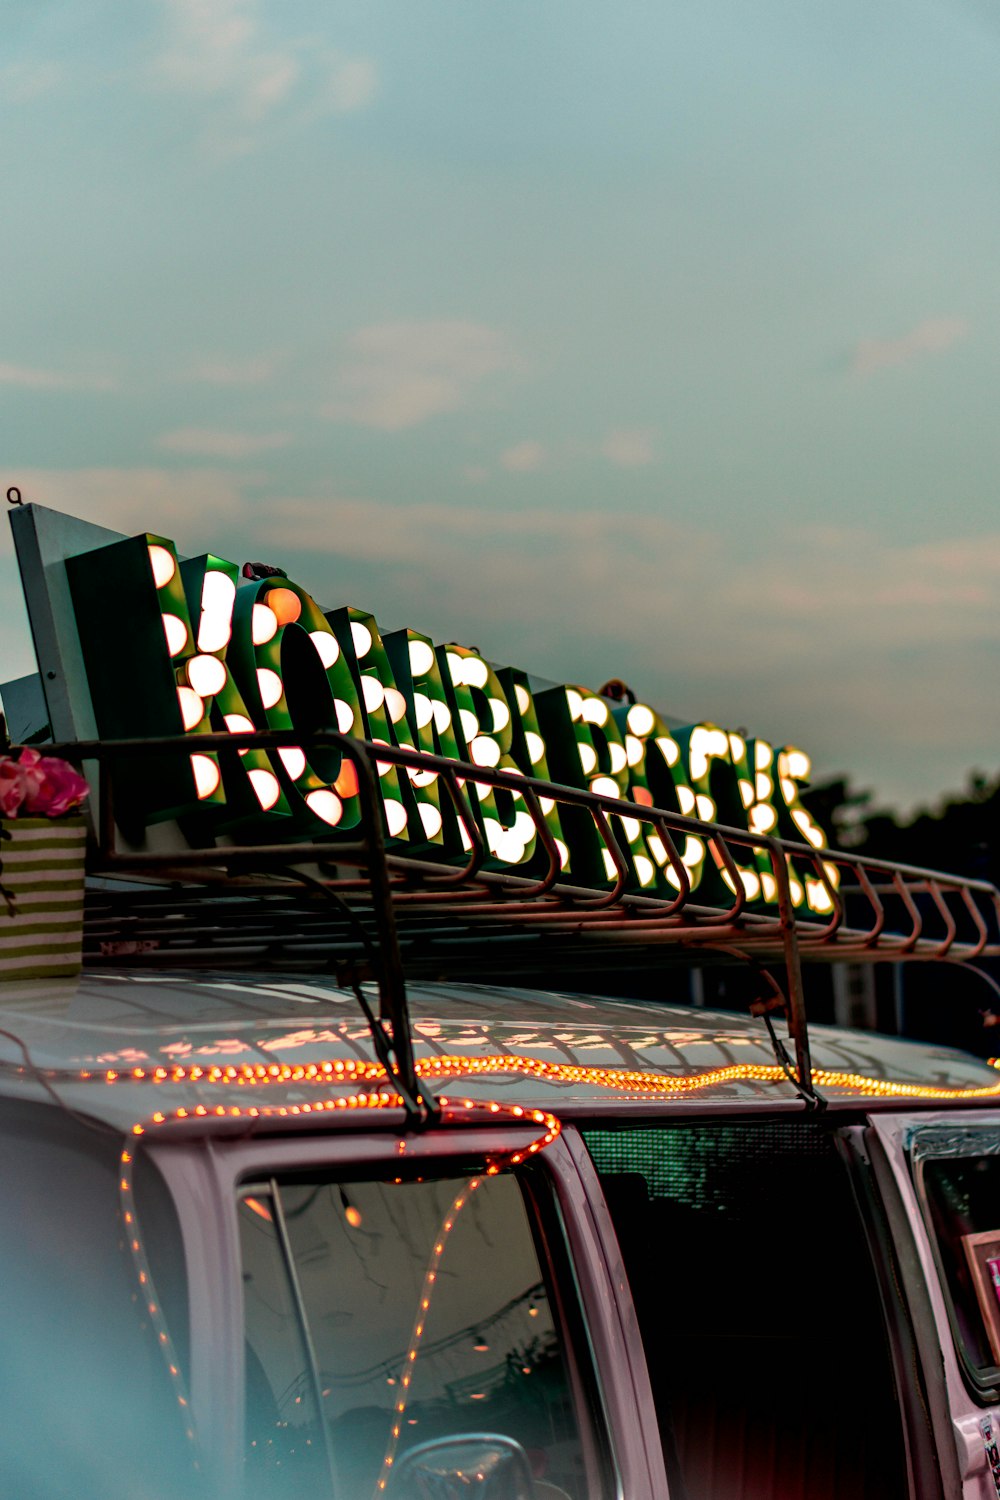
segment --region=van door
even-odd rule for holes
[[[881,1179],[883,1200],[893,1224],[901,1270],[919,1341],[931,1413],[942,1458],[954,1466],[954,1492],[967,1500],[996,1500],[1000,1493],[1000,1216],[1000,1115],[995,1111],[953,1111],[874,1115],[870,1125],[873,1164]]]
[[[757,1117],[595,1120],[580,1127],[596,1195],[602,1192],[631,1289],[652,1383],[665,1464],[673,1493],[705,1500],[937,1500],[943,1494],[934,1468],[913,1465],[901,1383],[913,1374],[896,1360],[884,1301],[845,1151],[844,1128],[830,1117]]]
[[[488,1440],[502,1454],[515,1445],[531,1473],[535,1500],[663,1500],[668,1491],[652,1434],[650,1394],[641,1368],[638,1388],[623,1328],[621,1291],[613,1286],[571,1154],[562,1140],[518,1168],[494,1167],[498,1132],[448,1129],[399,1140],[391,1136],[272,1139],[197,1150],[160,1150],[183,1223],[203,1224],[206,1191],[225,1222],[226,1249],[191,1257],[191,1281],[199,1280],[199,1262],[213,1285],[192,1289],[192,1305],[216,1310],[202,1343],[230,1329],[229,1356],[208,1350],[192,1360],[194,1409],[222,1435],[229,1431],[230,1467],[240,1478],[224,1491],[245,1500],[392,1500],[404,1494],[394,1477],[419,1445]],[[516,1152],[520,1140],[506,1131],[502,1148]]]

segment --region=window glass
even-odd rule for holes
[[[622,1251],[645,1349],[671,1491],[703,1500],[780,1496],[780,1500],[901,1500],[908,1492],[904,1444],[890,1351],[875,1274],[834,1131],[807,1121],[741,1121],[584,1130]]]
[[[409,1447],[463,1433],[493,1433],[514,1439],[525,1451],[541,1500],[585,1500],[584,1458],[568,1374],[521,1190],[512,1175],[433,1180],[286,1182],[275,1185],[277,1213],[269,1221],[242,1205],[244,1245],[256,1236],[256,1261],[244,1269],[261,1280],[248,1299],[248,1341],[276,1404],[270,1423],[295,1422],[288,1405],[292,1392],[307,1401],[313,1363],[333,1470],[333,1493],[337,1500],[376,1497]],[[305,1463],[300,1437],[315,1435],[307,1417],[284,1463]],[[296,1297],[308,1331],[308,1350],[297,1331]],[[287,1234],[288,1266],[282,1264],[279,1234]],[[264,1281],[264,1244],[273,1280]]]
[[[279,1233],[275,1201],[270,1192],[258,1189],[245,1193],[238,1208],[242,1255],[245,1332],[246,1471],[248,1496],[275,1497],[293,1493],[302,1500],[330,1495],[330,1484],[324,1438],[320,1424],[314,1372]]]
[[[923,1164],[923,1183],[950,1299],[956,1340],[967,1369],[977,1384],[984,1388],[1000,1384],[1000,1156],[983,1154],[929,1159]]]
[[[49,1106],[2,1100],[0,1106],[0,1345],[0,1493],[11,1500],[60,1500],[64,1497],[128,1500],[155,1495],[158,1500],[193,1500],[203,1493],[194,1465],[196,1446],[185,1437],[187,1424],[146,1301],[152,1287],[161,1306],[182,1365],[186,1346],[187,1296],[183,1250],[176,1214],[161,1176],[141,1152],[135,1164],[135,1218],[126,1226],[119,1187],[121,1141],[107,1132],[82,1128],[78,1120]],[[141,1285],[129,1243],[139,1238],[156,1278]]]

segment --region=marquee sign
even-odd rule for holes
[[[805,753],[703,723],[672,729],[651,705],[616,703],[574,683],[533,688],[524,670],[492,664],[475,650],[404,629],[383,634],[374,616],[356,608],[322,609],[304,587],[284,576],[251,577],[234,562],[211,554],[182,559],[171,539],[154,533],[108,541],[110,534],[91,527],[83,546],[68,517],[70,544],[50,545],[48,562],[36,537],[52,513],[26,506],[13,526],[47,698],[58,689],[88,706],[58,738],[188,735],[190,756],[137,765],[125,794],[133,819],[146,828],[169,819],[196,830],[198,839],[262,834],[266,841],[350,835],[359,825],[359,794],[353,766],[337,752],[296,747],[219,752],[197,748],[206,732],[299,731],[303,736],[324,729],[546,780],[825,848],[826,836],[799,799],[811,767]],[[471,843],[432,769],[413,770],[383,762],[378,767],[387,846],[424,858],[460,859]],[[533,872],[543,858],[533,820],[522,796],[473,784],[472,811],[493,865]],[[589,821],[543,797],[542,808],[566,874],[577,884],[605,886],[615,873]],[[678,881],[653,826],[623,816],[616,825],[635,889],[669,894]],[[692,884],[707,902],[729,874],[715,866],[711,842],[691,833],[681,853]],[[748,852],[739,872],[749,900],[772,905],[777,895],[768,857]],[[820,912],[831,910],[830,894],[811,871],[790,869],[792,900]],[[64,674],[85,682],[58,683],[59,671],[45,672],[42,653],[59,647]]]

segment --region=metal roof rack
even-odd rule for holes
[[[535,967],[563,964],[585,944],[587,963],[620,954],[624,944],[650,961],[704,954],[758,964],[770,992],[753,1007],[760,1015],[784,1007],[795,1050],[794,1079],[806,1099],[813,1096],[801,962],[934,960],[965,964],[1000,956],[1000,894],[992,884],[756,833],[625,800],[395,746],[359,741],[333,731],[198,734],[198,752],[307,746],[338,752],[355,766],[360,794],[358,833],[272,844],[222,843],[176,851],[123,848],[115,815],[115,768],[166,753],[191,754],[193,737],[67,743],[47,748],[74,761],[97,763],[96,828],[87,863],[91,875],[126,878],[119,892],[103,880],[89,893],[85,937],[85,962],[258,963],[271,959],[335,969],[358,990],[361,978],[375,978],[379,990],[378,1044],[389,1051],[403,1093],[418,1101],[403,972],[421,964],[440,975],[459,954],[467,971],[471,952],[490,957],[530,944]],[[386,849],[376,763],[387,763],[411,771],[435,772],[471,847],[463,864]],[[490,860],[469,801],[469,784],[521,795],[537,834],[537,873],[527,876]],[[563,876],[559,850],[546,822],[542,799],[592,824],[610,871],[606,890],[576,885]],[[642,823],[662,844],[672,894],[652,894],[636,888],[621,819]],[[729,906],[702,905],[677,845],[691,834],[702,839],[733,895]],[[788,857],[825,891],[827,911],[797,910],[792,899]],[[737,865],[749,857],[771,871],[773,906],[749,898]],[[783,987],[766,966],[778,962],[786,972]]]

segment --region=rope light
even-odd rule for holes
[[[788,1080],[778,1065],[743,1063],[674,1076],[643,1070],[558,1063],[527,1056],[502,1054],[471,1058],[452,1054],[418,1060],[416,1074],[426,1082],[486,1076],[515,1075],[555,1084],[575,1084],[649,1095],[676,1096],[741,1082],[780,1083]],[[108,1085],[127,1083],[226,1085],[255,1090],[277,1084],[369,1084],[374,1091],[389,1080],[382,1064],[352,1059],[336,1059],[304,1064],[250,1064],[203,1067],[182,1065],[79,1073],[80,1079],[101,1081]],[[959,1087],[874,1078],[853,1072],[814,1067],[811,1077],[814,1087],[847,1090],[864,1096],[956,1101],[1000,1097],[1000,1083]],[[399,1095],[373,1092],[278,1106],[199,1105],[171,1112],[170,1118],[288,1116],[338,1109],[376,1109],[401,1106]],[[162,1124],[166,1116],[160,1112],[153,1114],[151,1124]],[[990,1062],[1000,1067],[1000,1058]]]

